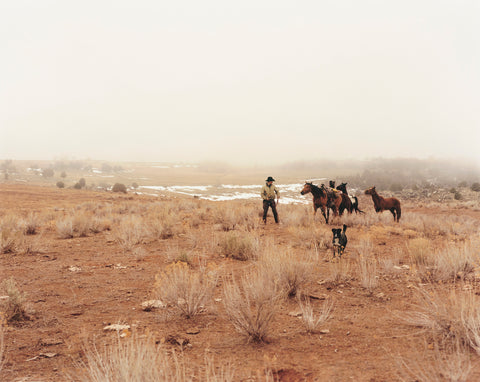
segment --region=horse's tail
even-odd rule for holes
[[[354,197],[355,201],[354,206],[354,208],[356,212],[364,214],[365,212],[359,209],[358,206],[358,199],[355,195]]]

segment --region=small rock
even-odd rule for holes
[[[77,272],[81,271],[81,268],[76,266],[71,266],[67,269],[72,272]]]
[[[300,311],[293,312],[293,311],[287,314],[290,316],[297,317],[303,316],[302,315],[304,314]]]
[[[323,329],[318,332],[321,334],[326,334],[330,333],[329,329]]]
[[[385,296],[386,295],[382,292],[379,293],[375,296],[380,299],[383,299]]]
[[[215,298],[214,301],[216,302],[220,302],[223,300],[220,298]]]
[[[130,325],[122,324],[111,324],[113,325],[108,325],[103,328],[104,331],[119,331],[126,330],[130,329]]]
[[[324,300],[325,300],[329,297],[325,294],[310,294],[307,296],[313,299]]]
[[[143,310],[146,311],[150,311],[154,309],[165,308],[167,305],[160,300],[150,300],[143,302],[141,305]]]

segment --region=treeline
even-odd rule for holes
[[[375,159],[353,161],[337,160],[321,160],[310,162],[294,162],[280,166],[281,170],[291,172],[297,171],[301,173],[307,172],[321,176],[337,178],[337,181],[348,182],[351,187],[366,188],[374,185],[379,189],[387,189],[393,191],[400,191],[404,189],[432,188],[437,187],[469,187],[476,191],[480,183],[480,168],[479,164],[472,162],[457,160],[398,158],[394,159],[374,158]]]

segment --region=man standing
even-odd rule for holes
[[[278,224],[279,221],[276,206],[280,195],[278,190],[275,185],[273,185],[274,180],[270,175],[266,180],[266,184],[262,187],[261,195],[263,199],[263,211],[264,209],[263,217],[263,221],[266,225],[266,220],[267,214],[269,207],[271,207],[274,217],[276,223]],[[277,203],[275,201],[275,196],[277,199]]]

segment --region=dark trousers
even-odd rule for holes
[[[263,200],[263,211],[264,209],[263,217],[263,221],[266,222],[267,213],[269,208],[270,207],[271,207],[274,217],[276,223],[278,223],[278,215],[276,207],[276,203],[275,200],[271,199],[273,200]]]

